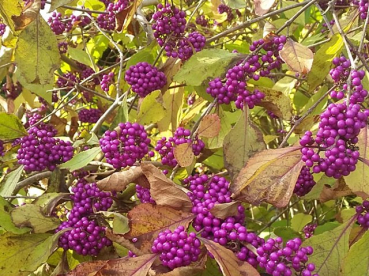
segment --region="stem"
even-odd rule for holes
[[[52,174],[52,172],[50,171],[44,171],[46,172],[42,172],[29,177],[26,179],[22,181],[18,182],[12,194],[15,195],[19,192],[18,191],[24,187],[42,179],[50,177]]]

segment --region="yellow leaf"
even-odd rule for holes
[[[21,77],[23,77],[27,83],[46,85],[54,82],[54,70],[60,67],[60,57],[58,49],[56,37],[48,25],[42,17],[38,15],[36,20],[31,23],[23,30],[19,36],[17,47],[15,51],[15,60],[17,64],[17,70],[19,70]]]
[[[12,16],[16,16],[21,14],[22,10],[22,6],[21,5],[18,1],[0,0],[0,14],[6,25],[10,28],[13,33],[15,33],[14,23],[12,19]]]

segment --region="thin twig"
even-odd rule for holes
[[[230,29],[224,31],[210,38],[206,41],[208,44],[220,38],[228,35],[238,30],[243,29],[250,25],[270,17],[284,12],[298,7],[303,6],[308,3],[312,1],[310,0],[295,4],[287,7],[283,8],[277,10],[266,14],[257,18],[244,22],[241,24]]]
[[[44,171],[46,172],[42,172],[29,177],[26,179],[22,181],[18,182],[12,194],[15,195],[17,194],[19,190],[28,185],[30,185],[35,182],[51,176],[53,172],[49,171]]]
[[[329,95],[331,91],[332,91],[338,86],[336,85],[335,85],[325,93],[322,97],[318,99],[316,103],[315,103],[306,111],[304,115],[302,115],[299,119],[295,121],[294,125],[292,126],[290,130],[284,138],[280,145],[279,144],[279,148],[282,148],[285,144],[289,138],[292,134],[295,129],[309,114],[311,114],[314,109],[321,103],[323,99]]]
[[[59,7],[61,7],[67,9],[78,11],[82,11],[88,13],[104,14],[108,14],[109,13],[104,11],[90,10],[84,9],[66,5],[63,5]],[[47,4],[51,4],[51,1],[46,1]],[[51,12],[50,9],[49,12]]]

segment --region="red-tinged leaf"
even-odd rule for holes
[[[259,16],[266,14],[274,4],[275,0],[254,0],[255,10],[255,14]]]
[[[264,150],[265,146],[262,133],[248,118],[248,112],[244,112],[246,113],[242,113],[238,121],[232,129],[225,138],[223,147],[224,153],[224,157],[225,165],[232,179],[234,179],[245,165],[248,159],[257,152]]]
[[[133,182],[142,175],[142,171],[141,167],[133,167],[126,171],[118,172],[111,175],[97,182],[97,186],[102,190],[107,191],[121,191],[125,189],[127,185]]]
[[[128,239],[137,238],[137,242],[135,242],[136,247],[146,253],[151,252],[152,243],[159,233],[167,229],[173,230],[181,225],[187,228],[188,224],[194,219],[194,214],[176,210],[170,207],[154,205],[147,203],[144,204],[141,204],[132,209],[128,214],[130,230],[124,237]]]
[[[302,167],[303,163],[301,159],[300,147],[290,147],[288,148],[266,150],[257,154],[250,159],[246,165],[240,172],[234,183],[231,185],[230,189],[234,194],[236,199],[257,205],[264,201],[265,201],[279,208],[284,207],[287,205],[293,193],[294,188]]]
[[[178,210],[187,211],[191,211],[193,205],[186,192],[182,190],[180,186],[176,185],[174,182],[169,179],[157,168],[151,164],[141,164],[142,172],[146,177],[150,184],[150,192],[151,196],[155,201],[157,205],[168,206]]]
[[[334,230],[327,231],[319,235],[315,235],[303,242],[302,247],[312,246],[314,250],[313,254],[309,256],[309,263],[314,263],[316,269],[313,271],[321,276],[341,275],[342,270],[343,261],[347,255],[349,250],[349,243],[350,233],[353,225],[356,218],[354,217],[348,221],[340,226],[333,229]]]
[[[200,238],[203,243],[207,249],[214,257],[223,273],[224,276],[241,276],[245,275],[250,276],[261,276],[256,269],[246,262],[240,262],[232,251],[219,244],[207,239]]]
[[[105,276],[109,275],[130,276],[146,276],[150,268],[157,257],[157,254],[146,254],[135,258],[127,257],[105,261],[100,260],[91,262],[85,262],[80,264],[73,270],[68,273],[67,276]]]
[[[202,119],[199,125],[198,131],[198,135],[201,137],[211,138],[215,137],[219,134],[221,127],[221,122],[219,116],[216,114],[209,114]]]
[[[210,211],[211,214],[218,218],[223,219],[224,219],[231,216],[236,216],[238,213],[238,206],[241,204],[238,202],[234,201],[229,203],[216,204]]]
[[[304,75],[310,72],[313,63],[314,55],[312,51],[309,48],[290,39],[287,40],[281,51],[279,53],[281,58],[289,67],[292,71],[304,74]]]
[[[143,0],[135,0],[137,1],[133,1],[132,5],[127,9],[125,9],[117,14],[116,17],[117,26],[116,29],[119,33],[120,32],[123,30],[127,29],[131,22],[138,8]]]
[[[360,158],[360,162],[356,163],[356,169],[347,176],[344,177],[348,187],[356,194],[361,197],[365,198],[369,197],[369,138],[369,126],[361,130],[358,136],[358,142],[357,146],[359,147]]]
[[[264,26],[263,32],[263,36],[264,38],[273,33],[278,29],[273,25],[273,24],[267,21]]]
[[[175,159],[176,159],[178,164],[182,167],[186,167],[191,165],[193,161],[195,156],[192,149],[192,145],[189,143],[183,143],[185,144],[176,145],[173,150]]]

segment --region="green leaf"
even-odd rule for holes
[[[10,28],[13,33],[15,33],[14,22],[12,19],[12,16],[17,16],[21,14],[22,12],[22,6],[18,1],[0,0],[0,14],[6,25]]]
[[[8,114],[4,112],[0,113],[0,140],[10,140],[18,138],[27,135],[27,132],[19,118],[12,114]]]
[[[369,252],[368,248],[369,240],[369,231],[366,231],[362,237],[355,243],[351,247],[348,254],[344,260],[342,276],[369,276],[369,270],[368,266],[369,262]]]
[[[76,48],[68,47],[68,53],[72,59],[73,59],[81,63],[90,67],[94,68],[95,66],[91,61],[88,54],[83,50],[81,49]]]
[[[2,184],[0,190],[0,195],[4,197],[7,196],[11,196],[20,178],[23,171],[23,165],[22,165],[13,171],[8,174],[5,179],[5,183]]]
[[[1,81],[6,75],[8,71],[8,66],[5,65],[9,63],[10,64],[13,53],[13,48],[8,48],[4,46],[1,46],[0,49],[0,77]]]
[[[224,4],[228,6],[232,9],[241,9],[246,7],[247,6],[247,2],[243,0],[224,0]]]
[[[356,165],[356,169],[347,176],[344,177],[347,185],[352,191],[358,195],[360,195],[365,198],[365,197],[369,196],[369,165],[359,160],[359,161]],[[360,132],[358,136],[358,143],[357,145],[359,148],[360,157],[364,159],[369,160],[369,127],[364,127]]]
[[[314,91],[317,86],[321,84],[326,77],[332,65],[333,58],[339,55],[343,46],[343,42],[342,38],[339,34],[335,34],[330,41],[324,44],[316,53],[314,57],[312,68],[308,75],[307,80],[308,85],[310,91]]]
[[[10,233],[6,233],[0,236],[0,247],[7,250],[1,250],[0,255],[0,269],[2,275],[11,276],[25,276],[36,270],[41,264],[45,263],[50,255],[56,249],[59,236],[64,232],[60,232],[54,235],[46,234],[33,234],[13,235]]]
[[[61,170],[62,169],[69,169],[70,171],[74,171],[84,167],[85,166],[90,162],[101,152],[101,148],[99,147],[95,147],[77,154],[71,159],[68,161],[60,165]]]
[[[196,276],[221,276],[223,275],[217,263],[214,259],[210,258],[208,258],[205,265],[206,269],[200,273],[196,274]]]
[[[301,213],[295,214],[291,221],[291,227],[294,231],[299,232],[310,222],[312,221],[312,216],[307,214]]]
[[[294,88],[297,81],[297,80],[291,77],[287,76],[281,79],[276,83],[275,84],[272,89],[275,90],[279,91],[281,92],[288,97],[292,92]]]
[[[59,226],[60,222],[59,218],[45,216],[42,211],[41,207],[33,204],[26,204],[16,208],[11,212],[11,216],[14,223],[19,227],[27,226],[33,228],[34,233],[45,233],[48,231],[56,229]]]
[[[45,85],[54,83],[54,70],[60,67],[60,56],[57,41],[55,34],[51,31],[50,27],[40,15],[23,30],[19,36],[16,50],[15,51],[15,61],[17,64],[17,70],[19,70],[21,75],[28,83]]]
[[[290,240],[299,236],[299,234],[295,231],[289,227],[276,227],[273,232],[279,237],[280,237],[284,240]]]
[[[317,93],[314,94],[308,101],[304,107],[301,111],[301,113],[304,113],[316,103],[321,98],[322,98],[327,91],[328,90],[327,86],[322,86]],[[328,101],[328,97],[324,97],[326,98],[320,102],[314,109],[310,114],[311,115],[317,115],[321,114],[326,105]]]
[[[263,139],[261,131],[252,123],[248,117],[248,112],[243,112],[240,117],[238,122],[236,124],[224,139],[224,144],[223,148],[224,152],[224,157],[225,165],[232,178],[236,176],[245,165],[250,156],[266,148]]]
[[[68,199],[70,194],[68,193],[63,193],[54,192],[50,193],[45,193],[36,199],[33,203],[34,204],[41,207],[42,208],[42,212],[47,215],[51,215],[52,211],[53,211],[55,206],[57,205],[60,200],[64,199]]]
[[[218,49],[206,49],[199,52],[194,55],[183,65],[179,71],[174,77],[174,81],[179,82],[185,82],[186,85],[199,86],[205,81],[209,78],[219,77],[225,72],[227,67],[236,59],[240,56],[236,54],[228,52],[229,51]]]
[[[127,217],[122,215],[118,213],[114,213],[113,226],[113,232],[116,234],[124,234],[128,232],[129,232],[130,228],[129,227],[129,221]]]
[[[13,208],[6,200],[1,197],[0,198],[0,226],[7,231],[16,234],[23,234],[31,231],[31,229],[29,228],[17,228],[11,219],[10,211],[11,212]]]
[[[161,92],[160,90],[156,90],[145,97],[142,101],[139,112],[137,116],[137,121],[141,124],[145,125],[146,124],[156,123],[162,119],[166,114],[166,110],[164,109],[162,101]]]
[[[314,250],[313,254],[309,256],[309,263],[314,263],[316,268],[316,269],[313,271],[321,276],[325,276],[340,275],[340,271],[342,268],[342,261],[346,256],[348,252],[349,248],[349,238],[351,229],[353,225],[353,218],[346,223],[332,230],[323,233],[319,235],[315,235],[304,242],[301,246],[312,246]]]

